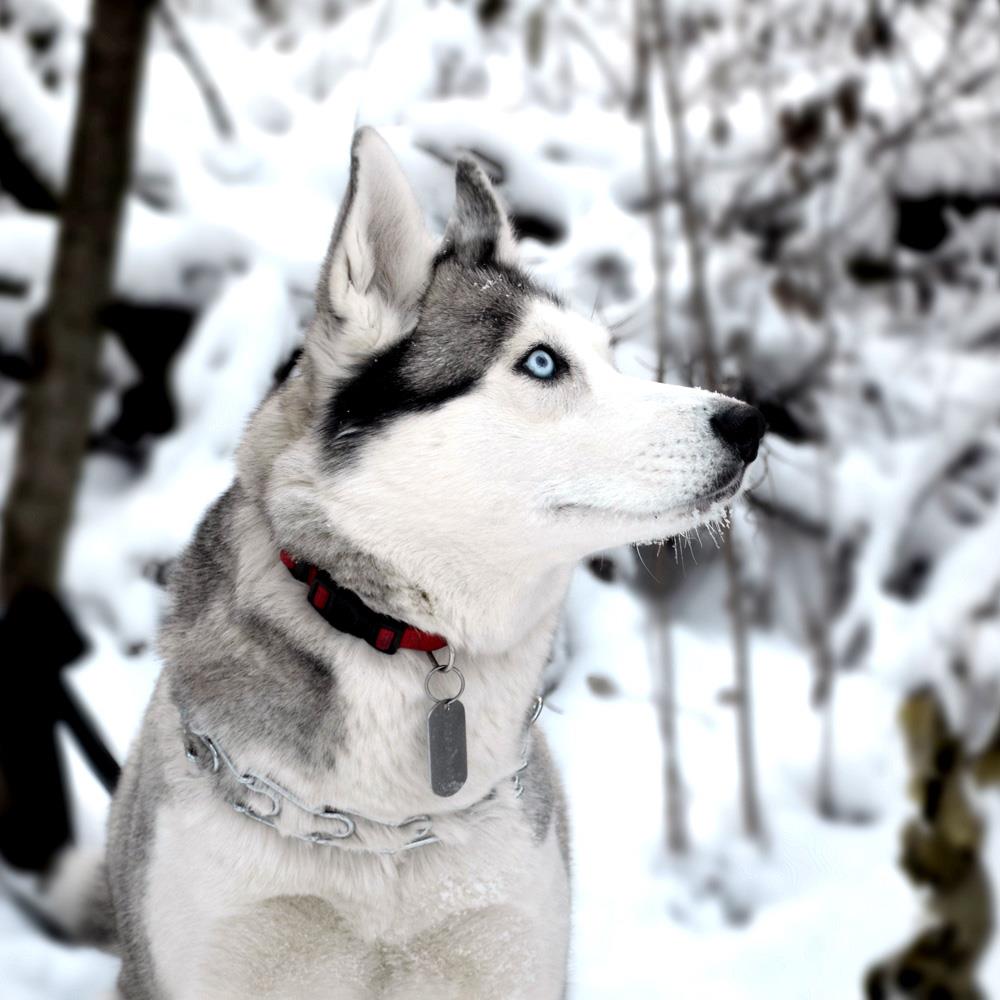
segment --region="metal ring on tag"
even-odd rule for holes
[[[440,672],[448,672],[454,668],[455,660],[455,654],[454,649],[450,646],[446,646],[448,658],[446,664],[441,664],[437,659],[434,651],[427,651],[427,656],[433,665],[434,669]]]
[[[437,703],[445,703],[449,704],[459,699],[464,692],[465,688],[465,680],[464,676],[459,669],[453,666],[453,656],[450,664],[445,666],[439,665],[429,671],[425,678],[425,691],[429,699]],[[444,674],[447,673],[453,673],[458,677],[460,684],[457,693],[449,697],[443,698],[436,697],[432,692],[430,686],[431,678],[436,674]]]

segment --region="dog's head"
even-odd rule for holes
[[[738,489],[764,428],[757,410],[718,394],[625,377],[613,368],[606,330],[574,314],[518,267],[516,243],[504,211],[484,172],[470,159],[458,163],[454,214],[439,244],[428,234],[416,199],[386,143],[373,131],[363,128],[354,140],[350,182],[320,279],[316,314],[296,375],[267,402],[251,427],[241,460],[241,477],[254,479],[282,543],[311,555],[324,532],[335,532],[365,552],[411,568],[433,553],[435,566],[474,560],[499,570],[562,565],[601,547],[670,536],[719,515]]]

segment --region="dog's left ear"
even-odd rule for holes
[[[452,255],[468,266],[479,267],[490,263],[515,264],[517,260],[516,241],[507,215],[488,177],[476,161],[469,157],[463,157],[458,161],[455,180],[456,190],[455,206],[442,242],[441,251],[442,255]]]
[[[388,145],[375,130],[367,127],[357,130],[352,146],[350,178],[321,274],[317,295],[316,322],[306,342],[306,353],[332,374],[391,345],[407,331],[430,276],[434,246],[415,195]]]

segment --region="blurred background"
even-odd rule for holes
[[[464,149],[477,154],[509,205],[530,270],[611,328],[621,369],[652,379],[721,387],[760,406],[771,428],[729,528],[594,557],[574,578],[544,722],[567,779],[574,826],[575,912],[571,998],[842,999],[857,996],[1000,997],[1000,948],[994,926],[1000,848],[1000,6],[980,0],[195,0],[0,0],[0,496],[4,496],[0,692],[0,847],[17,868],[38,868],[69,831],[84,845],[102,842],[110,767],[95,745],[87,763],[88,717],[121,760],[159,670],[153,646],[167,574],[205,508],[233,478],[233,452],[248,414],[288,368],[310,318],[314,284],[347,179],[352,132],[374,124],[391,144],[439,233],[453,201],[453,162]],[[96,997],[114,982],[114,959],[46,938],[0,887],[0,992],[8,999]]]

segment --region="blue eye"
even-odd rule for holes
[[[542,348],[534,348],[523,361],[521,366],[529,375],[541,380],[551,380],[557,372],[557,362],[552,353]]]

